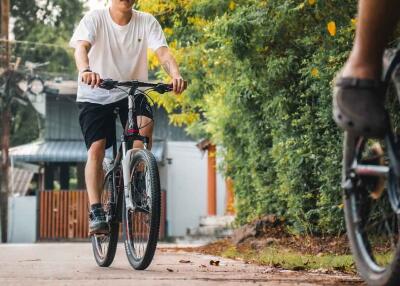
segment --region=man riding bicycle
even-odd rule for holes
[[[113,112],[118,108],[122,126],[126,124],[128,111],[128,101],[126,91],[117,89],[108,91],[98,87],[102,79],[109,78],[122,81],[133,80],[147,81],[148,77],[147,52],[148,47],[154,51],[164,69],[172,77],[173,90],[177,95],[185,90],[185,82],[180,74],[178,65],[170,52],[160,24],[152,15],[132,9],[136,0],[112,0],[109,8],[92,11],[85,15],[80,22],[71,39],[70,44],[75,50],[75,58],[77,67],[79,71],[77,99],[79,110],[79,120],[84,139],[88,150],[88,157],[85,169],[85,177],[90,205],[89,224],[90,234],[96,234],[107,233],[109,229],[101,202],[103,175],[102,163],[105,155],[105,150],[114,144],[115,136],[115,125]],[[153,129],[151,108],[145,96],[138,94],[135,99],[135,104],[138,108],[137,119],[143,127],[140,131],[140,135],[150,138],[148,146],[150,149]],[[132,148],[143,148],[143,143],[137,140]]]

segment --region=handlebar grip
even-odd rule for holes
[[[114,81],[110,79],[105,79],[100,81],[102,82],[99,84],[99,88],[104,88],[102,89],[110,90],[116,87],[117,81]]]

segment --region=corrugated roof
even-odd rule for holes
[[[87,158],[87,152],[86,147],[83,141],[41,141],[39,142],[35,142],[28,144],[14,147],[10,149],[10,155],[14,161],[27,162],[86,162]],[[154,141],[152,151],[158,163],[164,160],[165,145],[163,141]],[[112,157],[112,148],[107,150],[106,157]]]
[[[58,94],[63,95],[69,95],[76,96],[77,92],[77,80],[72,81],[70,80],[62,80],[60,81],[46,81],[45,84],[46,87],[57,92]]]

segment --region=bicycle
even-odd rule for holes
[[[101,199],[110,228],[109,234],[91,236],[92,247],[97,264],[102,267],[109,267],[114,260],[119,236],[119,223],[122,223],[125,251],[129,262],[135,270],[144,270],[149,266],[154,256],[158,239],[160,219],[161,198],[159,174],[155,157],[147,148],[149,138],[140,135],[135,110],[136,108],[134,98],[141,87],[149,88],[145,91],[153,90],[161,94],[172,90],[172,86],[167,84],[133,81],[119,82],[108,79],[102,81],[99,87],[109,90],[116,88],[129,87],[128,98],[128,120],[121,138],[121,143],[117,151],[116,140],[113,146],[113,160],[106,159],[103,161],[104,181]],[[145,149],[138,149],[134,150],[129,148],[137,140],[142,141]],[[144,183],[144,188],[135,183],[140,180]],[[118,111],[114,110],[116,120]]]
[[[400,49],[387,49],[384,55],[384,70],[383,75],[385,102],[386,109],[391,123],[385,138],[380,140],[363,137],[345,131],[343,153],[343,167],[342,180],[344,207],[346,227],[351,249],[357,269],[362,278],[370,285],[400,285],[400,246],[399,242],[400,222],[400,137],[397,133],[400,122],[400,86],[399,81],[400,77]]]

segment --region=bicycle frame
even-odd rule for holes
[[[132,193],[131,191],[132,185],[130,180],[129,167],[131,157],[136,150],[128,147],[133,145],[134,141],[142,141],[144,145],[144,149],[147,149],[147,145],[149,141],[148,137],[140,135],[135,112],[136,108],[134,98],[138,88],[138,86],[133,85],[130,89],[128,97],[128,119],[125,126],[123,134],[121,137],[121,143],[118,149],[116,140],[113,145],[113,162],[112,160],[113,167],[109,170],[105,176],[106,180],[108,176],[113,175],[113,182],[116,187],[114,172],[120,165],[122,168],[122,173],[124,185],[124,198],[126,208],[133,210],[135,207],[132,202]],[[119,210],[122,206],[118,205],[120,193],[115,191],[115,210]],[[115,113],[115,121],[117,118],[119,113]],[[117,217],[118,213],[113,214],[114,218]],[[114,138],[116,139],[116,133]]]

